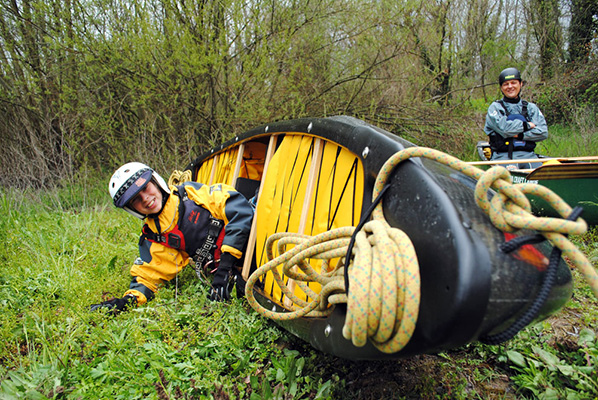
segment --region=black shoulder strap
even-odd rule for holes
[[[528,110],[528,103],[526,100],[522,100],[522,111],[521,115],[523,115],[525,119],[529,121]],[[508,117],[510,114],[502,99],[498,100],[495,101],[499,103],[505,111],[505,115]]]
[[[188,197],[187,192],[185,188],[185,184],[180,184],[182,185],[176,186],[177,190],[177,195],[184,201],[188,200]]]
[[[179,205],[178,207],[179,219],[183,217],[184,213],[184,202],[188,200],[188,195],[184,184],[181,185],[176,187],[177,188],[176,193],[179,198]]]
[[[498,102],[502,107],[504,111],[506,116],[508,117],[510,114],[502,99],[498,100],[495,101]]]
[[[525,119],[529,121],[528,114],[528,102],[524,100],[522,100],[522,114],[525,118]]]

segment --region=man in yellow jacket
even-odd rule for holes
[[[195,182],[186,182],[179,186],[168,186],[162,177],[144,163],[132,162],[122,166],[113,175],[109,183],[109,192],[116,206],[145,221],[139,241],[140,256],[131,267],[132,282],[123,297],[92,305],[91,310],[107,309],[114,313],[136,305],[141,305],[152,299],[160,284],[172,280],[193,258],[197,269],[208,267],[215,271],[209,298],[218,301],[229,300],[228,285],[231,273],[238,260],[242,258],[249,234],[254,209],[244,196],[228,185],[218,184],[210,186]]]

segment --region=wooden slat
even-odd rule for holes
[[[527,179],[534,180],[546,180],[569,179],[585,179],[598,178],[598,163],[573,163],[569,164],[564,164],[546,165],[536,169],[528,175]]]
[[[255,247],[257,232],[257,208],[256,210],[253,219],[244,260],[242,272],[242,276],[245,281],[248,279]],[[261,196],[263,187],[262,183],[264,182],[270,161],[274,154],[277,142],[278,135],[272,135],[270,138],[267,151],[258,194],[258,203]]]
[[[315,189],[317,177],[321,164],[321,159],[323,148],[321,139],[315,138],[314,147],[312,156],[310,169],[306,186],[306,191],[302,208],[298,232],[302,234],[305,233],[305,229],[307,222],[311,199]],[[294,292],[296,284],[295,280],[289,279],[287,283],[287,288],[292,292]],[[284,302],[285,306],[290,307],[292,306],[292,302],[289,298],[285,297]]]
[[[307,222],[309,209],[313,193],[315,189],[317,176],[321,166],[321,159],[323,150],[322,139],[316,138],[314,145],[314,149],[307,183],[306,192],[303,204],[298,233],[305,233],[305,229]]]
[[[243,143],[239,145],[238,150],[236,162],[231,183],[231,186],[236,187],[236,183],[239,176],[240,170],[242,164],[244,152],[245,144]]]
[[[214,178],[216,171],[219,156],[218,154],[214,156],[212,167],[208,184],[209,185],[213,184]]]

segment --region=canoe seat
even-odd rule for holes
[[[236,182],[235,189],[239,192],[244,195],[247,200],[249,200],[257,195],[258,189],[259,189],[260,181],[246,178],[239,177]]]

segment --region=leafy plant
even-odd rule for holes
[[[303,374],[306,361],[304,357],[300,357],[299,352],[295,350],[284,349],[281,358],[272,359],[272,368],[266,373],[261,384],[257,376],[252,376],[250,380],[253,391],[250,398],[251,400],[274,399],[292,399],[309,397],[310,393],[314,394],[314,389],[317,389],[314,396],[310,397],[316,399],[325,399],[329,398],[332,391],[332,381],[329,380],[323,383],[319,380],[314,380],[309,376]]]
[[[535,345],[531,346],[528,351],[523,353],[515,350],[507,350],[506,355],[514,367],[511,367],[520,373],[512,379],[520,386],[523,391],[532,393],[536,397],[551,398],[549,397],[575,399],[593,398],[598,396],[598,345],[595,332],[589,329],[582,329],[579,334],[578,344],[579,348],[577,352],[569,355],[566,359],[560,357],[552,351]]]

